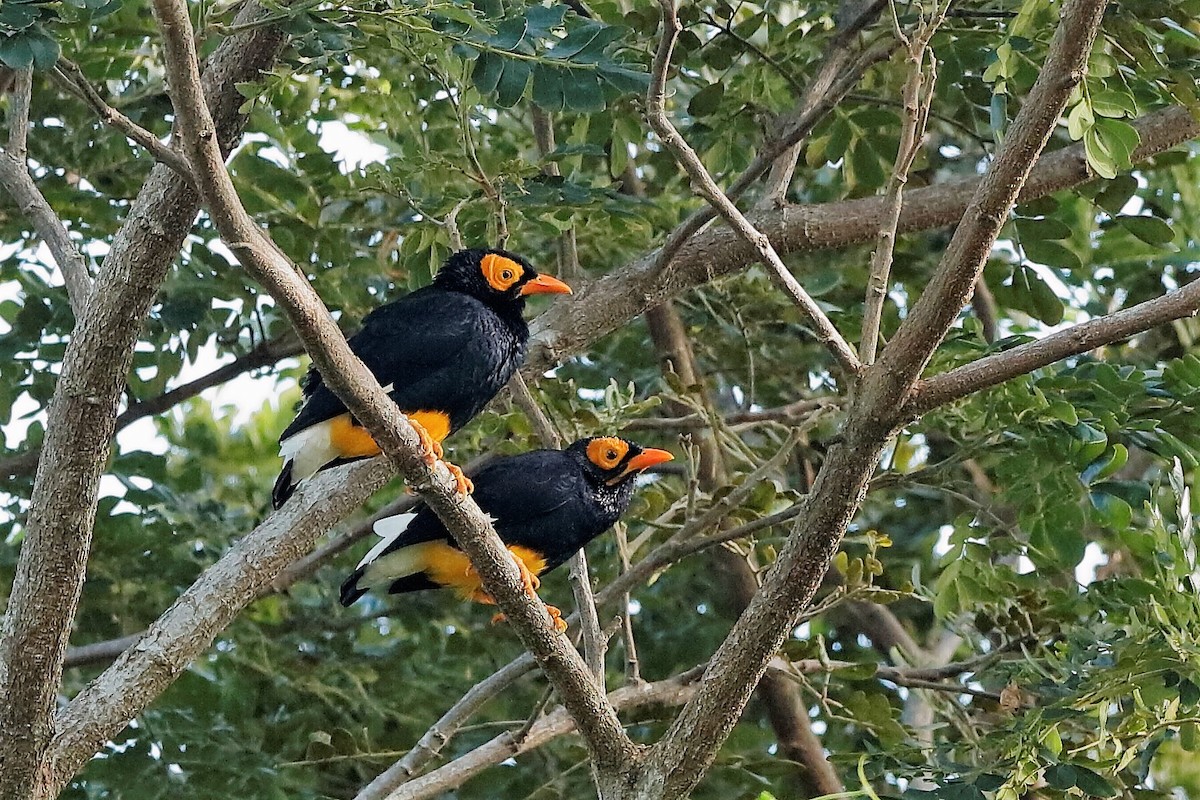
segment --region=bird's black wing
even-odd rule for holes
[[[472,477],[475,487],[473,497],[483,510],[492,517],[508,523],[518,524],[550,514],[568,503],[582,487],[582,477],[578,466],[565,452],[558,450],[535,450],[497,460],[487,465]]]
[[[348,340],[351,348],[383,385],[394,384],[393,395],[403,410],[420,410],[421,394],[428,394],[428,383],[442,383],[444,370],[462,367],[468,344],[480,340],[487,322],[486,309],[480,302],[462,293],[425,287],[377,309],[364,319],[362,329]],[[302,384],[305,400],[296,417],[280,437],[284,440],[299,431],[345,412],[345,407],[324,383],[315,367],[311,367]],[[406,402],[406,394],[413,395],[414,406]]]

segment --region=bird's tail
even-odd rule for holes
[[[345,607],[349,607],[367,592],[367,588],[359,587],[358,582],[362,577],[365,571],[365,567],[360,566],[345,580],[341,586],[339,600],[340,604]]]
[[[288,459],[285,463],[274,485],[272,492],[272,502],[274,509],[278,510],[293,494],[298,484],[292,480],[294,464],[294,460]]]

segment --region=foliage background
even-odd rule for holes
[[[1200,325],[1189,319],[1019,379],[928,416],[902,433],[838,560],[853,600],[885,602],[921,646],[954,661],[1006,647],[1015,655],[966,676],[960,692],[922,692],[875,679],[869,665],[802,677],[797,685],[830,759],[852,790],[865,779],[881,797],[1200,797],[1200,777],[1190,756],[1200,731],[1200,659],[1193,486],[1200,452]],[[229,167],[247,207],[298,264],[347,329],[377,304],[425,283],[450,248],[443,219],[454,210],[467,243],[493,241],[507,230],[511,247],[581,284],[645,254],[696,204],[685,176],[647,133],[638,102],[659,18],[648,6],[602,0],[573,8],[514,2],[387,2],[279,7],[293,41],[277,69],[242,90],[252,122]],[[257,601],[203,658],[76,779],[66,797],[349,797],[408,748],[471,685],[520,652],[510,632],[488,626],[489,612],[436,595],[368,599],[349,610],[335,604],[349,554],[283,594]],[[985,274],[998,326],[969,313],[930,370],[939,371],[1053,328],[1153,297],[1196,278],[1198,164],[1187,147],[1130,170],[1131,119],[1174,102],[1195,108],[1200,2],[1132,2],[1111,10],[1081,91],[1051,147],[1082,139],[1098,181],[1019,207]],[[108,468],[124,492],[102,500],[75,644],[139,632],[235,540],[266,515],[277,435],[290,416],[300,364],[290,359],[255,370],[273,396],[257,410],[189,400],[154,419],[163,454],[122,447]],[[46,72],[59,47],[125,114],[162,137],[170,130],[158,38],[146,6],[133,2],[3,3],[0,60],[37,66],[30,149],[40,190],[97,260],[154,160],[108,129]],[[701,388],[664,377],[642,321],[623,327],[540,383],[541,398],[566,436],[604,431],[708,397],[722,415],[835,395],[829,362],[759,267],[692,291],[677,302],[705,379]],[[718,180],[726,184],[747,165],[822,55],[839,19],[838,3],[688,3],[671,111]],[[932,41],[940,66],[929,134],[910,183],[924,186],[978,173],[1038,72],[1059,4],[1007,1],[964,5]],[[228,259],[203,215],[146,322],[127,389],[130,403],[160,396],[201,353],[236,359],[286,330],[271,301]],[[0,422],[33,415],[24,437],[8,436],[3,459],[35,447],[73,317],[57,276],[18,210],[1,206]],[[817,203],[876,194],[886,185],[897,146],[902,56],[875,67],[809,138],[788,202]],[[723,578],[704,554],[687,559],[636,593],[635,626],[643,676],[662,679],[707,659],[731,623]],[[752,705],[695,797],[806,796],[759,705]],[[568,737],[465,785],[455,797],[585,796],[591,789],[582,746]],[[845,333],[859,329],[870,247],[794,256],[788,262]],[[802,625],[784,653],[867,665],[890,660],[855,623],[844,599]],[[805,445],[732,516],[741,522],[793,502],[838,426],[837,406],[806,420]],[[628,517],[630,537],[664,538],[688,513],[689,475],[665,474],[644,489]],[[892,331],[948,240],[941,229],[900,239],[883,333]],[[453,440],[452,459],[538,446],[524,417],[501,402]],[[541,678],[528,678],[491,705],[443,754],[452,758],[524,719],[543,693]],[[736,484],[782,445],[783,424],[713,425]],[[10,586],[33,475],[11,475],[0,498],[0,586]],[[384,150],[383,161],[347,171],[318,142],[335,122]],[[207,51],[228,31],[232,7],[204,2],[192,6]],[[532,103],[553,112],[557,149],[540,157],[532,137]],[[619,569],[612,536],[589,551],[600,584]],[[757,570],[769,566],[780,529],[740,546]],[[670,713],[648,711],[630,721],[636,738],[657,737]],[[629,434],[684,455],[690,445],[673,430]],[[559,234],[574,231],[580,267],[557,259]],[[70,669],[63,691],[73,695],[99,668]],[[566,575],[552,577],[542,595],[566,603]],[[932,732],[905,716],[922,703],[932,709]],[[622,681],[621,646],[608,659],[610,687]],[[403,490],[395,484],[371,501],[377,509]],[[892,36],[887,14],[865,36]]]

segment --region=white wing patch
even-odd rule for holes
[[[381,537],[380,541],[364,556],[357,566],[361,567],[373,561],[389,546],[405,532],[417,515],[413,513],[405,513],[398,515],[384,518],[377,521],[373,527],[374,532]]]

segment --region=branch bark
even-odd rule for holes
[[[100,270],[93,296],[78,318],[63,360],[56,391],[49,407],[45,448],[34,484],[26,528],[0,644],[0,693],[7,701],[0,705],[0,797],[48,797],[55,779],[41,764],[53,732],[51,724],[69,633],[82,585],[96,507],[98,479],[108,456],[117,408],[141,323],[197,212],[197,197],[166,167],[155,167],[138,195]],[[204,82],[216,115],[216,136],[225,144],[239,138],[245,119],[236,111],[243,102],[234,84],[252,79],[275,59],[284,35],[272,28],[259,28],[224,41],[211,57]],[[263,10],[253,3],[239,12],[238,20],[255,21]]]
[[[325,381],[355,417],[363,423],[387,457],[444,522],[479,573],[484,586],[509,619],[525,646],[533,653],[580,727],[599,775],[602,794],[632,768],[638,753],[574,647],[554,629],[543,603],[526,595],[515,564],[485,515],[470,498],[457,493],[453,479],[443,463],[426,464],[416,432],[350,348],[340,330],[300,272],[286,262],[242,207],[212,135],[212,123],[200,86],[193,35],[185,0],[155,0],[153,8],[164,37],[167,73],[181,138],[209,213],[228,246],[284,309]]]
[[[76,319],[80,318],[91,294],[92,284],[84,255],[72,241],[62,221],[47,202],[28,171],[26,146],[27,142],[32,81],[32,69],[16,70],[16,82],[12,97],[8,148],[0,152],[0,185],[6,188],[11,199],[32,224],[35,230],[48,247],[63,277],[71,307]]]
[[[665,31],[651,67],[651,80],[646,99],[646,116],[651,127],[691,177],[694,187],[720,214],[726,221],[755,251],[758,257],[771,268],[774,280],[794,301],[812,328],[816,339],[828,348],[851,382],[858,375],[861,365],[852,349],[816,303],[790,273],[767,237],[755,228],[716,184],[698,156],[670,121],[665,112],[665,85],[675,43],[682,28],[676,14],[674,0],[660,0]]]
[[[918,383],[905,410],[906,416],[916,417],[945,404],[1072,356],[1087,352],[1101,346],[1120,341],[1170,321],[1195,316],[1200,309],[1200,281],[1194,281],[1184,287],[1126,309],[1048,335],[1041,339],[985,357]]]
[[[733,230],[721,228],[695,234],[667,264],[662,264],[659,249],[594,281],[574,296],[571,303],[554,306],[533,321],[530,353],[522,373],[529,379],[540,375],[559,361],[584,349],[597,339],[621,327],[632,318],[696,286],[745,269],[757,261],[757,252]],[[885,197],[868,198],[816,205],[787,205],[781,208],[752,212],[747,219],[768,237],[781,255],[818,251],[868,242],[877,234],[886,206]],[[899,235],[957,224],[983,179],[971,177],[908,191],[896,230]],[[1040,158],[1020,192],[1020,201],[1030,201],[1093,179],[1081,144],[1066,146]],[[1150,114],[1134,123],[1142,140],[1131,159],[1139,164],[1166,150],[1200,136],[1200,123],[1183,107],[1174,107]]]
[[[804,512],[758,593],[710,662],[700,689],[645,760],[639,786],[642,796],[671,799],[686,795],[700,779],[741,714],[749,695],[814,593],[864,495],[882,449],[896,427],[899,402],[955,318],[1024,181],[1061,114],[1070,91],[1080,79],[1106,4],[1105,0],[1073,0],[1066,5],[1047,60],[1004,145],[982,183],[932,283],[877,364],[868,369],[851,410],[840,442],[831,448],[814,487],[804,501]]]

